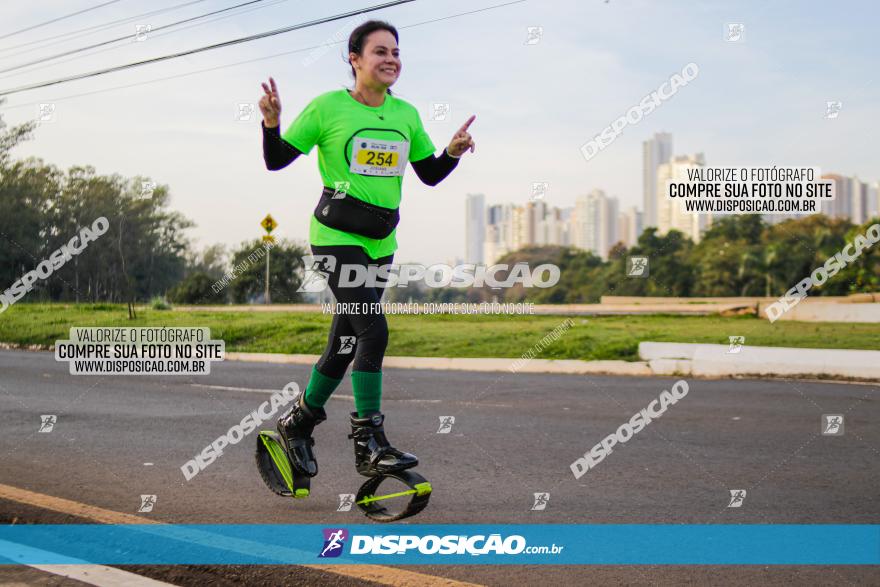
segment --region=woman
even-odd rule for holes
[[[265,94],[261,99],[264,159],[269,170],[279,170],[317,145],[318,163],[324,186],[318,205],[310,220],[310,248],[330,272],[327,280],[337,302],[363,311],[334,315],[326,348],[313,369],[305,392],[299,395],[293,408],[278,420],[278,430],[285,441],[292,464],[301,474],[311,477],[319,472],[313,449],[313,428],[327,418],[323,406],[341,381],[349,364],[353,362],[352,381],[356,412],[350,417],[357,472],[370,477],[417,466],[417,457],[391,447],[385,435],[381,410],[382,362],[388,339],[387,321],[378,307],[384,287],[340,287],[339,275],[342,265],[379,266],[391,263],[397,246],[395,235],[403,174],[408,160],[422,182],[435,186],[455,168],[462,154],[476,147],[467,129],[476,116],[471,116],[454,136],[440,157],[434,157],[435,147],[424,129],[415,107],[391,94],[390,87],[397,81],[401,68],[397,29],[383,21],[369,21],[356,28],[349,37],[349,62],[355,81],[355,88],[326,92],[312,100],[283,134],[280,130],[281,103],[274,79],[262,84]]]

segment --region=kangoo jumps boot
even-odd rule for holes
[[[418,460],[416,456],[391,447],[384,433],[384,415],[378,411],[369,416],[361,418],[355,413],[351,413],[351,424],[352,432],[348,437],[354,440],[354,446],[356,469],[359,474],[370,477],[412,468],[418,465]]]
[[[313,478],[318,472],[318,465],[313,451],[314,441],[312,434],[315,426],[326,420],[326,411],[322,408],[309,408],[304,399],[304,393],[300,392],[296,399],[293,407],[278,420],[277,429],[284,440],[286,449],[292,466],[301,474]]]

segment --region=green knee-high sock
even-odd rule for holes
[[[322,374],[313,366],[310,378],[305,393],[305,402],[311,407],[316,408],[324,406],[337,386],[341,383],[342,379],[334,379]]]
[[[371,412],[375,412],[380,410],[382,386],[382,372],[369,372],[352,370],[351,374],[353,387],[353,392],[356,410],[359,417],[365,417]]]

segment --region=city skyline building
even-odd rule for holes
[[[712,217],[709,213],[691,213],[684,211],[682,203],[668,198],[669,191],[667,182],[672,180],[684,182],[688,180],[687,170],[705,166],[705,158],[703,152],[692,155],[685,155],[672,157],[669,162],[661,164],[657,171],[657,235],[666,235],[671,230],[677,230],[688,236],[697,244],[701,239],[703,232],[711,225]]]
[[[643,141],[642,171],[643,179],[643,227],[658,226],[657,170],[659,166],[669,162],[673,155],[673,138],[671,133],[658,132],[650,139]]]
[[[570,246],[589,251],[606,260],[612,247],[619,242],[628,247],[634,246],[646,228],[655,226],[658,235],[665,235],[671,230],[677,230],[699,243],[706,229],[712,225],[713,215],[706,213],[697,214],[683,211],[679,203],[668,198],[667,181],[688,181],[687,169],[706,166],[705,155],[701,153],[674,156],[672,133],[658,132],[643,143],[643,210],[632,204],[623,210],[617,197],[608,196],[601,188],[576,197],[574,206],[564,207],[553,206],[543,198],[532,198],[521,204],[508,203],[485,206],[485,194],[467,194],[465,262],[491,264],[509,252],[528,246]],[[835,181],[836,200],[821,202],[819,213],[861,224],[880,215],[880,181],[869,182],[835,173],[828,173],[821,177]],[[765,215],[761,217],[770,225],[801,215]]]
[[[485,198],[484,194],[467,194],[466,199],[466,205],[465,232],[466,237],[465,260],[468,263],[482,263],[483,261],[486,224],[485,217]]]

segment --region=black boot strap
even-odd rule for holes
[[[388,455],[395,457],[400,458],[404,456],[403,452],[397,449],[390,446],[386,446],[380,448],[371,455],[370,461],[372,465],[376,465],[383,458]]]
[[[376,428],[370,427],[357,427],[347,438],[352,439],[367,440],[370,438],[374,438],[379,445],[384,446],[389,444],[385,436],[383,427],[380,426]]]
[[[288,453],[291,459],[291,463],[294,468],[299,470],[304,475],[308,474],[306,468],[310,462],[316,462],[316,458],[312,448],[315,444],[314,439],[292,439],[288,444]]]
[[[304,439],[294,438],[290,438],[288,441],[288,451],[290,454],[295,455],[299,458],[305,457],[305,460],[315,460],[315,457],[311,447],[314,446],[315,442],[313,438]]]

